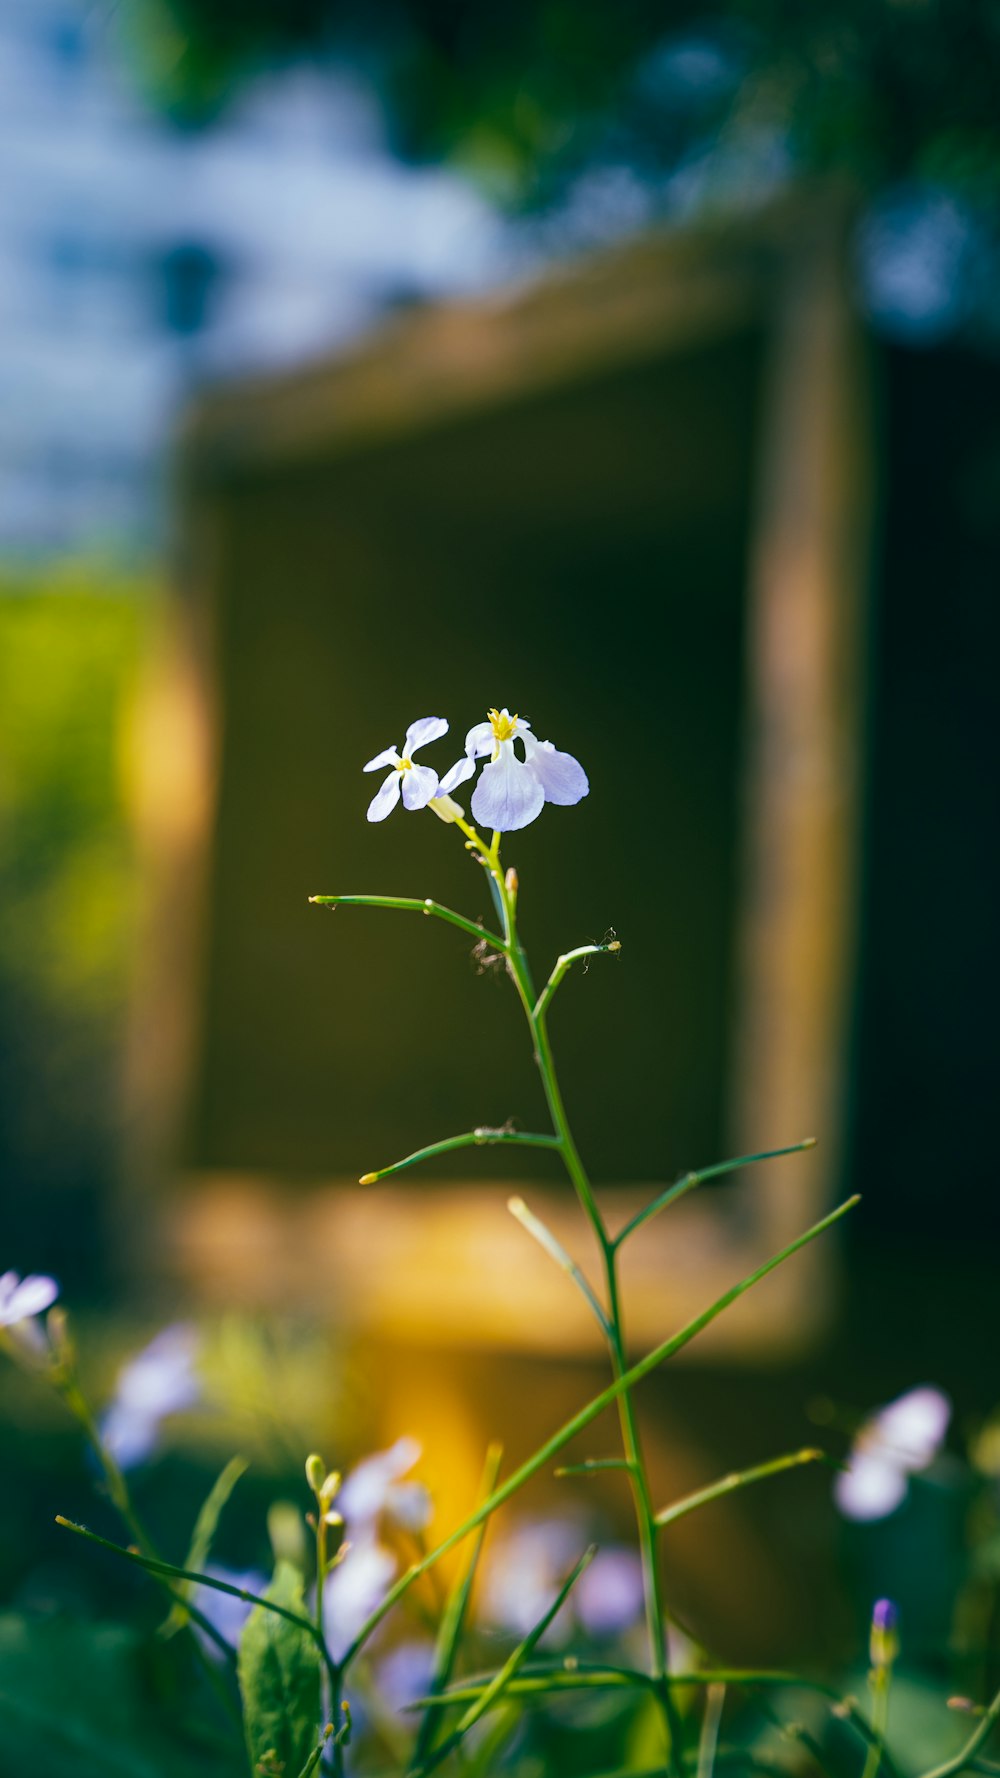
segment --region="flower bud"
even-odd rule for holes
[[[894,1604],[889,1599],[879,1599],[874,1606],[871,1624],[869,1650],[871,1666],[876,1670],[885,1670],[891,1666],[899,1654],[899,1642],[897,1630],[898,1613]]]
[[[326,1477],[325,1465],[321,1457],[315,1452],[306,1457],[305,1472],[307,1482],[310,1488],[315,1494],[320,1495],[325,1483]]]

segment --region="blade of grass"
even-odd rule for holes
[[[208,1558],[221,1514],[237,1483],[249,1467],[248,1459],[236,1455],[227,1463],[214,1483],[197,1516],[184,1566],[189,1571],[196,1572],[202,1569]],[[175,1633],[186,1622],[186,1607],[181,1603],[175,1603],[161,1628],[160,1634],[167,1637]],[[186,1583],[185,1597],[190,1597],[191,1583]]]
[[[485,1519],[480,1526],[464,1568],[459,1571],[446,1602],[437,1637],[430,1693],[435,1700],[450,1683],[467,1614],[474,1579],[489,1522]],[[430,1753],[440,1717],[429,1708],[419,1726],[411,1761],[411,1770],[418,1767]],[[488,1449],[479,1491],[480,1500],[487,1499],[495,1486],[502,1457],[502,1445],[493,1444]]]
[[[502,1699],[509,1686],[561,1608],[573,1587],[597,1554],[597,1546],[592,1545],[584,1552],[567,1577],[550,1605],[475,1701],[470,1703],[453,1731],[431,1752],[420,1766],[413,1768],[413,1778],[425,1778],[459,1746],[464,1737],[493,1705]]]

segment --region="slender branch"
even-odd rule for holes
[[[199,1584],[260,1607],[287,1620],[305,1632],[318,1646],[331,1676],[337,1672],[326,1646],[325,1639],[315,1623],[274,1601],[205,1573],[184,1569],[113,1542],[93,1532],[89,1528],[56,1514],[56,1523],[89,1541],[122,1557],[156,1576]],[[207,1623],[185,1597],[182,1602],[195,1621]],[[225,1644],[230,1657],[233,1651]]]
[[[690,1172],[666,1189],[630,1219],[614,1238],[613,1245],[618,1248],[637,1229],[687,1192],[705,1182],[755,1163],[806,1151],[816,1145],[816,1138],[808,1138],[793,1145],[734,1158],[695,1172]]]
[[[470,934],[478,940],[485,940],[502,951],[506,950],[505,940],[489,930],[431,899],[405,898],[365,895],[316,895],[309,898],[311,904],[334,907],[342,905],[379,907],[393,910],[412,911],[439,918]]]
[[[587,1476],[611,1470],[630,1472],[633,1466],[627,1458],[612,1457],[597,1459],[587,1459],[577,1464],[573,1464],[557,1467],[553,1473],[556,1478],[562,1478],[574,1476]]]
[[[1000,1722],[1000,1692],[998,1692],[984,1712],[972,1734],[962,1750],[950,1759],[921,1775],[921,1778],[951,1778],[968,1768]]]
[[[855,1194],[724,1293],[720,1298],[619,1376],[560,1427],[550,1438],[439,1544],[402,1574],[358,1631],[339,1664],[345,1670],[381,1622],[412,1584],[516,1493],[582,1430],[593,1422],[604,1409],[686,1345],[754,1285],[835,1224],[861,1200]]]
[[[702,1726],[697,1757],[696,1778],[713,1778],[726,1690],[724,1683],[714,1681],[706,1690]]]
[[[359,1183],[369,1185],[411,1166],[445,1153],[471,1146],[488,1146],[505,1144],[560,1149],[560,1139],[554,1135],[480,1126],[471,1131],[433,1143],[412,1153],[395,1163],[362,1176]]]
[[[566,974],[575,962],[591,956],[602,954],[620,954],[622,945],[617,939],[605,943],[584,945],[559,956],[547,982],[533,1009],[533,1015],[536,1019],[544,1014]]]
[[[572,1259],[552,1232],[528,1207],[520,1197],[509,1198],[507,1206],[509,1211],[555,1261],[557,1265],[569,1275],[580,1291],[606,1337],[610,1335],[611,1330],[607,1315],[590,1284],[577,1263]]]
[[[747,1470],[730,1474],[718,1481],[686,1496],[657,1513],[655,1521],[658,1527],[663,1527],[708,1503],[781,1472],[813,1462],[832,1462],[825,1452],[811,1448],[776,1458]]]

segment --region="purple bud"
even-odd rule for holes
[[[899,1651],[897,1628],[898,1624],[898,1612],[894,1603],[886,1598],[877,1600],[873,1608],[870,1635],[870,1660],[873,1668],[883,1670],[891,1666]]]

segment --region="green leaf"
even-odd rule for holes
[[[248,1461],[237,1455],[229,1461],[216,1480],[200,1510],[195,1523],[187,1556],[182,1566],[188,1570],[200,1571],[205,1567],[221,1514],[236,1484],[249,1467]],[[172,1607],[162,1627],[163,1636],[173,1635],[188,1622],[188,1614],[181,1603],[177,1602]],[[183,1584],[185,1593],[189,1598],[196,1583],[188,1582]]]
[[[318,1647],[304,1629],[258,1606],[247,1619],[238,1650],[238,1670],[247,1742],[253,1772],[267,1760],[276,1770],[280,1765],[287,1774],[297,1774],[310,1758],[318,1739],[321,1704],[321,1674]],[[279,1560],[265,1598],[289,1610],[305,1613],[301,1575],[289,1562]]]

